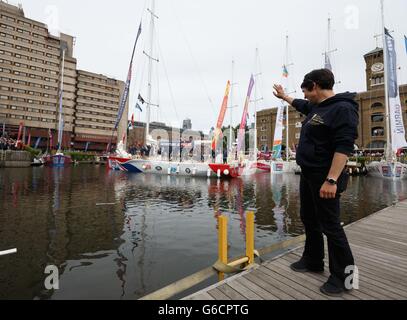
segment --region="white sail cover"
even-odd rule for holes
[[[405,137],[405,128],[403,122],[403,117],[398,85],[397,80],[397,68],[396,59],[395,42],[393,38],[389,33],[387,29],[385,29],[386,49],[387,47],[388,81],[389,105],[389,112],[391,133],[392,151],[397,152],[400,148],[407,147],[407,143]]]
[[[273,148],[273,159],[280,159],[281,157],[282,144],[283,134],[283,115],[285,106],[283,105],[282,105],[278,107],[274,137]]]

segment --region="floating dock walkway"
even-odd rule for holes
[[[332,300],[407,300],[407,200],[380,211],[345,227],[346,234],[350,243],[359,273],[359,289],[355,289],[339,298],[331,297],[322,294],[319,289],[329,276],[327,260],[324,274],[310,273],[298,273],[290,270],[290,264],[299,260],[303,250],[303,245],[262,264],[227,279],[189,296],[184,300]]]

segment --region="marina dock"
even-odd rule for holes
[[[406,276],[407,268],[407,200],[406,200],[364,218],[345,227],[346,234],[350,243],[359,273],[359,288],[345,294],[341,297],[330,297],[321,293],[319,289],[328,278],[329,274],[327,248],[326,244],[325,272],[321,274],[311,273],[298,273],[290,270],[290,264],[299,260],[303,250],[302,245],[246,271],[228,278],[225,280],[184,298],[184,300],[403,300],[407,299],[407,280]]]

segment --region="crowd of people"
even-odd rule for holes
[[[150,150],[151,150],[151,146],[147,146],[139,144],[134,144],[128,148],[130,154],[133,155],[139,155],[143,157],[144,156],[149,156]]]
[[[0,150],[17,150],[16,143],[17,142],[13,139],[6,137],[2,136],[4,137],[0,137]]]

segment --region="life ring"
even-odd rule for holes
[[[155,168],[157,171],[162,171],[162,167],[158,166]]]
[[[188,168],[186,168],[185,171],[187,174],[191,174],[191,170]]]

